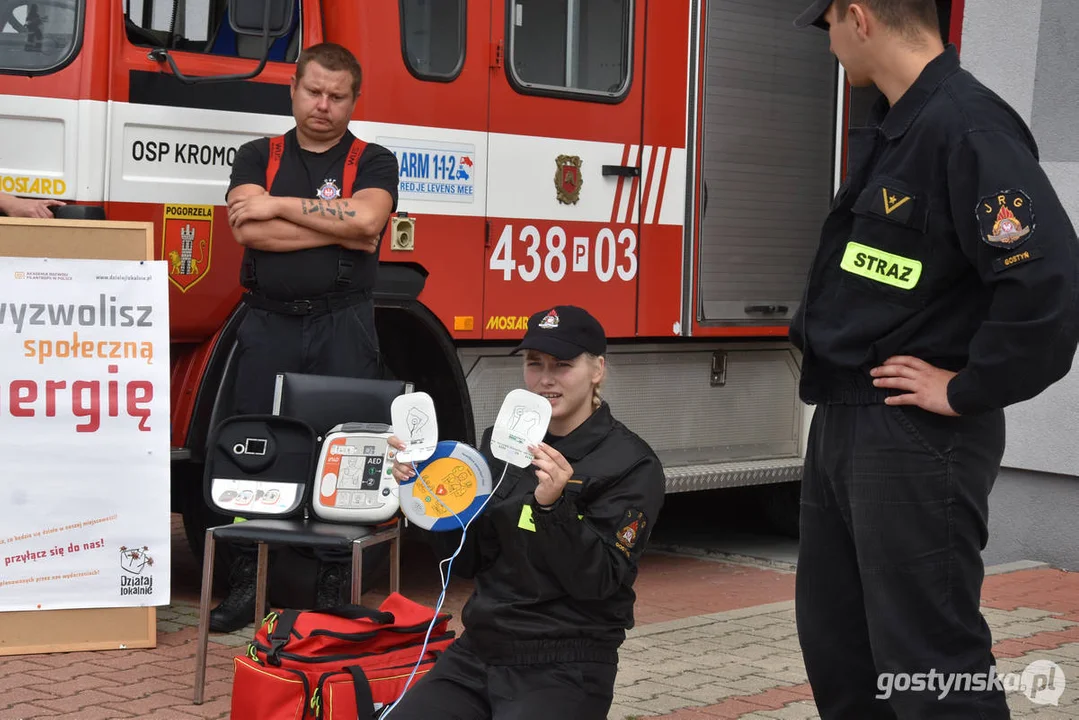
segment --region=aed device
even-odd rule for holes
[[[227,419],[218,425],[210,439],[204,477],[204,496],[209,506],[223,513],[247,519],[296,516],[303,513],[317,456],[318,438],[313,428],[299,420],[273,415],[241,415]]]
[[[398,487],[391,471],[395,450],[387,441],[392,434],[390,425],[371,423],[346,423],[334,427],[326,434],[317,463],[311,501],[312,509],[319,518],[331,521],[362,523],[379,523],[389,519],[399,510]]]
[[[492,491],[492,475],[486,460],[478,450],[467,444],[455,441],[439,441],[432,456],[416,465],[417,474],[399,485],[400,508],[409,521],[422,528],[437,532],[459,530],[480,511]]]

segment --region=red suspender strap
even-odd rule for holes
[[[283,154],[285,141],[284,136],[278,136],[270,139],[270,145],[269,156],[266,175],[266,183],[265,188],[268,193],[271,191],[273,183],[281,163]]]
[[[358,163],[367,143],[355,137],[346,157],[342,176],[341,195],[343,199],[351,198],[353,194],[352,190],[357,173]],[[346,287],[352,287],[354,264],[352,259],[348,256],[354,254],[345,252],[343,247],[339,254],[337,284]]]
[[[356,138],[353,142],[345,161],[344,169],[342,179],[341,193],[343,198],[349,198],[353,195],[352,188],[354,184],[357,172],[358,162],[367,145],[365,141]]]

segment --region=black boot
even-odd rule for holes
[[[351,558],[347,556],[341,559],[321,557],[317,582],[316,609],[324,609],[352,603],[352,573]],[[366,591],[385,580],[389,570],[389,547],[384,543],[367,549],[363,553],[362,580]]]
[[[347,563],[321,561],[317,581],[316,609],[321,610],[340,606],[351,602],[351,566]]]
[[[225,599],[215,608],[211,610],[209,621],[210,630],[216,632],[232,632],[240,629],[254,621],[256,594],[256,581],[257,567],[255,559],[245,554],[237,556],[231,567],[229,580],[230,590]]]

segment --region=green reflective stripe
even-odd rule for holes
[[[536,532],[533,516],[532,509],[530,505],[526,503],[522,508],[518,524],[519,528],[527,531]]]
[[[922,270],[922,263],[916,260],[893,254],[852,241],[849,241],[840,265],[842,269],[853,274],[878,282],[906,290],[910,290],[917,286]]]

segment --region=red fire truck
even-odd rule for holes
[[[288,85],[299,48],[329,39],[354,51],[366,73],[351,129],[359,136],[392,149],[400,163],[400,207],[382,247],[376,302],[381,344],[390,370],[435,397],[442,436],[474,441],[520,378],[519,360],[505,355],[529,314],[556,303],[581,303],[599,316],[612,339],[608,396],[619,417],[651,443],[664,459],[670,492],[798,480],[808,413],[797,397],[798,356],[786,339],[823,218],[843,169],[844,127],[866,98],[848,89],[824,33],[792,29],[801,0],[0,0],[0,191],[102,207],[109,219],[153,222],[159,259],[170,264],[174,508],[183,512],[196,547],[208,517],[201,500],[199,463],[209,428],[229,411],[233,339],[243,309],[238,305],[240,248],[230,234],[223,203],[232,159],[241,143],[291,128]],[[963,1],[941,2],[943,34],[958,42]]]

